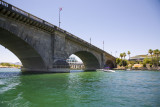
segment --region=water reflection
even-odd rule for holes
[[[85,72],[81,73],[76,73],[78,74],[73,73],[69,74],[69,76],[68,87],[66,91],[67,91],[68,95],[71,98],[68,98],[74,102],[74,105],[71,106],[76,106],[76,104],[81,104],[81,106],[85,106],[85,104],[92,104],[95,102],[93,101],[99,102],[103,100],[103,97],[96,98],[96,95],[102,95],[101,92],[101,87],[100,85],[104,86],[102,85],[103,83],[102,81],[102,84],[99,84],[100,80],[101,82],[105,76],[104,77],[103,73],[91,72],[93,73],[88,72]],[[94,104],[95,106],[97,105],[95,104]]]
[[[0,100],[0,105],[3,107],[7,106],[11,106],[11,105],[13,106],[12,100],[17,99],[18,97],[17,95],[20,93],[16,91],[18,87],[19,87],[21,83],[19,75],[20,75],[20,72],[2,72],[1,70],[0,75],[0,97],[1,95]]]
[[[12,89],[15,89],[17,85],[21,84],[20,83],[19,77],[20,73],[18,72],[0,72],[0,94],[1,94]]]

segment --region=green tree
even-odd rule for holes
[[[120,57],[122,61],[123,55],[123,53],[120,53]]]
[[[123,66],[127,66],[128,64],[127,60],[122,60],[122,64]]]
[[[130,61],[130,56],[131,52],[129,50],[128,52],[129,59]]]
[[[116,64],[119,65],[120,65],[121,59],[119,58],[116,59]]]
[[[122,57],[123,59],[123,53],[120,53],[121,61],[123,67],[122,59],[123,61]],[[121,67],[121,64],[120,65]]]
[[[124,60],[125,60],[126,55],[125,51],[123,54]]]
[[[148,52],[151,56],[152,60],[152,64],[153,62],[153,58],[152,53],[153,55],[153,50],[151,49],[149,49]]]
[[[18,65],[7,63],[0,63],[1,66],[13,67],[17,67],[17,68],[22,66]]]
[[[152,59],[146,58],[143,59],[143,64],[151,64],[152,61],[150,60]]]
[[[160,50],[157,49],[153,51],[154,54],[156,58],[156,65],[158,68],[159,60]]]

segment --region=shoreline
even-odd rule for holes
[[[160,69],[114,69],[112,70],[117,70],[130,71],[134,71],[132,70],[137,71],[160,71]]]
[[[21,69],[18,67],[11,67],[1,66],[0,68],[14,68]]]

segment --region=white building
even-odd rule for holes
[[[66,60],[69,64],[71,69],[84,69],[84,66],[82,62],[78,62],[78,60],[74,57],[68,57],[70,58]]]

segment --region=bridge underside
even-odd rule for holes
[[[0,44],[2,45],[8,49],[16,55],[22,63],[23,65],[22,71],[27,72],[35,73],[39,73],[44,72],[44,73],[51,72],[68,72],[70,71],[69,66],[65,61],[57,61],[57,62],[53,64],[51,68],[48,68],[44,61],[43,62],[42,56],[33,48],[35,47],[29,44],[30,40],[28,38],[27,42],[26,42],[24,37],[20,37],[10,32],[9,31],[2,28],[0,28]],[[79,51],[73,54],[78,55],[76,56],[80,57],[84,64],[85,68],[84,70],[89,71],[93,71],[100,68],[100,65],[98,60],[92,53],[85,51]]]
[[[42,73],[40,72],[69,72],[69,65],[65,62],[62,63],[62,61],[60,62],[56,62],[56,67],[50,68],[47,69],[47,68],[42,58],[37,52],[34,48],[25,41],[19,37],[4,29],[0,28],[0,44],[7,48],[8,49],[12,52],[19,58],[23,65],[22,71]],[[84,70],[89,71],[93,71],[100,68],[100,64],[98,60],[92,53],[85,51],[79,51],[75,53],[73,53],[77,56],[83,61],[85,68]],[[110,66],[112,68],[114,67],[113,63],[110,60],[106,62],[106,65]]]
[[[83,61],[85,68],[86,71],[93,71],[100,68],[100,65],[96,57],[92,54],[88,52],[84,51],[80,51],[80,52],[73,53],[76,55]]]
[[[19,58],[23,65],[22,71],[46,71],[46,68],[44,63],[40,55],[28,44],[23,40],[20,38],[5,30],[1,28],[0,29],[0,44],[7,48],[8,49],[12,52]]]
[[[110,60],[107,60],[105,66],[106,67],[112,68],[111,69],[115,67],[114,63]]]

